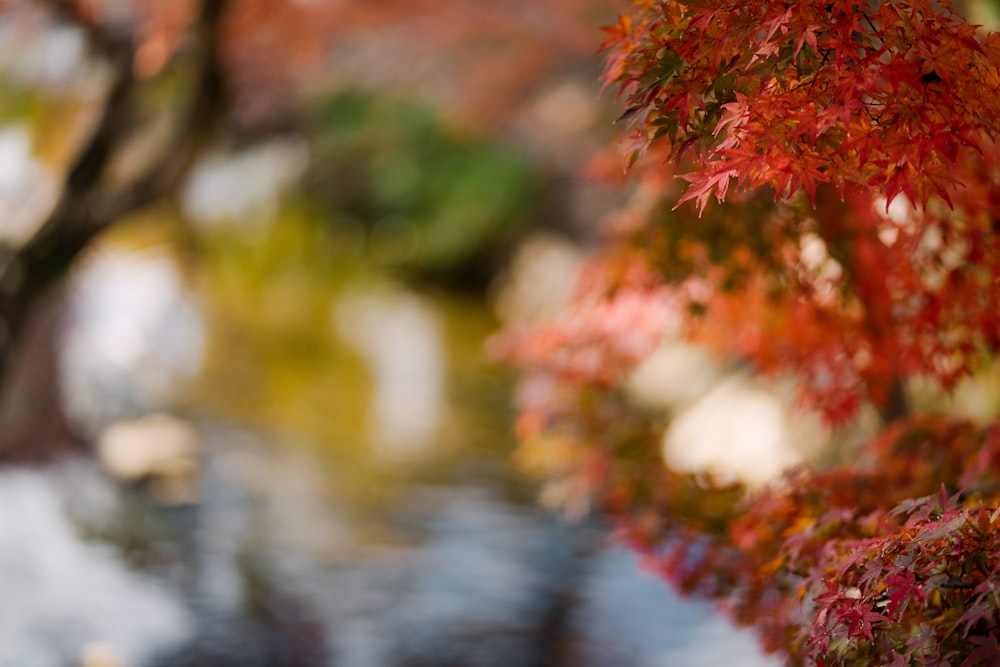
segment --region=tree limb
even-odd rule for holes
[[[0,382],[4,378],[10,364],[11,349],[23,332],[24,324],[33,305],[44,292],[65,275],[75,258],[98,234],[123,217],[175,191],[215,128],[225,106],[224,77],[219,59],[221,26],[227,0],[204,0],[195,28],[198,40],[197,64],[198,80],[188,107],[172,138],[146,170],[112,192],[107,191],[106,179],[108,168],[129,140],[131,119],[136,109],[138,86],[132,70],[134,40],[114,38],[89,18],[80,14],[78,6],[69,0],[52,0],[53,5],[79,21],[114,67],[114,78],[95,129],[68,170],[60,198],[49,216],[32,238],[21,247],[0,246],[0,255],[6,260],[0,268],[0,323],[3,327],[0,337]]]

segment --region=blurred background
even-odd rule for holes
[[[564,304],[601,220],[629,195],[619,184],[586,176],[620,168],[601,152],[616,140],[614,95],[600,95],[599,26],[613,22],[622,4],[606,0],[408,0],[216,0],[175,2],[38,0],[0,4],[0,438],[0,667],[251,666],[605,666],[768,665],[752,638],[699,602],[680,599],[613,542],[598,516],[567,518],[538,502],[539,484],[512,462],[512,374],[486,357],[483,344],[502,327],[541,321]],[[787,390],[721,367],[698,349],[669,344],[633,380],[636,395],[680,411],[663,449],[674,467],[731,475],[756,484],[810,455],[794,444],[826,438],[815,418],[789,415]]]

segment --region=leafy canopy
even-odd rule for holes
[[[607,28],[605,81],[623,96],[626,158],[639,184],[633,203],[610,219],[599,251],[584,269],[573,306],[539,329],[508,331],[500,344],[507,357],[524,367],[518,428],[528,459],[542,463],[568,503],[596,502],[614,518],[621,537],[646,556],[651,567],[682,589],[715,598],[739,620],[758,627],[765,647],[783,654],[792,665],[993,665],[1000,659],[1000,433],[995,411],[986,425],[913,411],[909,378],[928,379],[948,391],[1000,352],[1000,166],[996,135],[1000,117],[1000,35],[969,24],[948,1],[802,0],[794,3],[747,0],[635,0],[616,25]],[[763,374],[792,376],[804,405],[819,410],[833,426],[847,424],[868,404],[881,416],[881,430],[831,468],[795,470],[754,492],[717,478],[682,474],[666,466],[659,448],[667,416],[639,408],[630,398],[627,380],[662,340],[680,336],[698,342]]]
[[[744,189],[769,185],[783,199],[804,188],[815,205],[817,184],[832,184],[842,195],[850,185],[880,190],[889,203],[901,191],[914,204],[925,204],[935,194],[951,205],[954,190],[964,186],[954,167],[976,161],[995,140],[1000,112],[1000,36],[979,34],[946,1],[870,2],[851,0],[812,2],[666,2],[650,0],[637,3],[610,33],[607,81],[620,84],[629,106],[626,112],[643,147],[660,140],[669,142],[672,159],[689,158],[694,169],[683,177],[692,183],[680,201],[695,199],[703,210],[711,194],[724,200],[732,178]]]

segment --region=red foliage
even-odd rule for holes
[[[237,122],[252,126],[270,123],[276,111],[285,113],[300,95],[329,89],[331,85],[370,86],[427,93],[458,117],[479,127],[505,122],[515,108],[537,92],[540,84],[567,72],[594,53],[593,36],[600,21],[608,20],[614,0],[546,0],[542,2],[507,0],[485,3],[466,0],[345,0],[312,2],[285,0],[222,0],[225,6],[223,58]],[[46,4],[70,12],[77,23],[133,35],[135,75],[145,79],[159,74],[190,42],[190,28],[203,3],[198,0],[179,0],[168,2],[89,0],[46,0]],[[15,0],[8,4],[33,6],[25,0]]]
[[[595,25],[611,16],[612,7],[620,6],[612,0],[547,0],[538,3],[521,0],[495,0],[489,3],[464,0],[347,0],[333,4],[329,11],[341,29],[335,35],[336,54],[349,65],[336,65],[335,77],[362,85],[385,85],[432,94],[451,107],[448,111],[474,124],[507,124],[517,107],[539,91],[539,84],[569,71],[594,52]],[[385,67],[385,59],[394,59],[406,66]],[[370,54],[368,61],[354,56],[366,52]]]
[[[903,192],[913,204],[924,203],[935,194],[950,202],[964,179],[953,168],[971,156],[985,153],[994,140],[1000,114],[1000,36],[980,34],[950,7],[950,3],[927,1],[865,3],[854,0],[788,3],[718,0],[688,3],[642,0],[610,32],[607,81],[621,84],[635,130],[649,142],[669,141],[675,159],[688,158],[695,169],[684,177],[692,184],[679,202],[695,199],[703,210],[711,194],[722,200],[733,177],[743,189],[770,185],[781,198],[804,189],[815,204],[817,185],[830,183],[842,194],[849,185],[880,189],[888,201]]]
[[[616,520],[621,537],[680,589],[717,599],[739,621],[757,626],[766,648],[786,654],[791,664],[998,665],[1000,623],[1000,427],[912,414],[905,392],[908,377],[931,378],[948,390],[1000,351],[1000,89],[1000,35],[972,26],[945,1],[807,0],[795,3],[752,0],[635,0],[616,26],[608,28],[606,83],[619,87],[626,103],[624,151],[643,183],[639,204],[617,216],[582,279],[576,306],[540,330],[509,334],[507,356],[527,369],[520,432],[527,448],[569,440],[576,465],[560,465],[557,473],[588,493]],[[849,421],[865,403],[876,406],[884,422],[882,432],[859,448],[854,463],[816,471],[796,470],[756,492],[669,470],[659,452],[665,417],[631,404],[624,383],[634,366],[666,335],[682,335],[766,374],[789,374],[798,380],[800,399],[836,425]],[[678,171],[688,186],[679,194],[671,177]]]

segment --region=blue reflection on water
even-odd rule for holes
[[[362,543],[357,530],[300,472],[318,468],[302,454],[227,428],[211,427],[207,444],[206,493],[197,505],[162,508],[136,492],[118,492],[89,465],[65,466],[44,472],[6,472],[0,482],[0,563],[4,563],[4,596],[0,597],[0,664],[14,667],[74,665],[89,643],[105,642],[129,665],[335,665],[351,667],[443,665],[529,667],[536,665],[675,667],[721,664],[755,667],[772,664],[760,655],[751,635],[736,630],[704,604],[678,598],[657,579],[640,571],[632,554],[607,544],[600,526],[572,524],[536,508],[510,502],[493,481],[473,478],[463,485],[413,487],[405,507],[390,517],[409,538],[398,543]],[[257,475],[245,465],[255,458],[273,477]],[[18,565],[31,568],[31,577],[14,577]],[[69,522],[88,528],[90,540]]]

